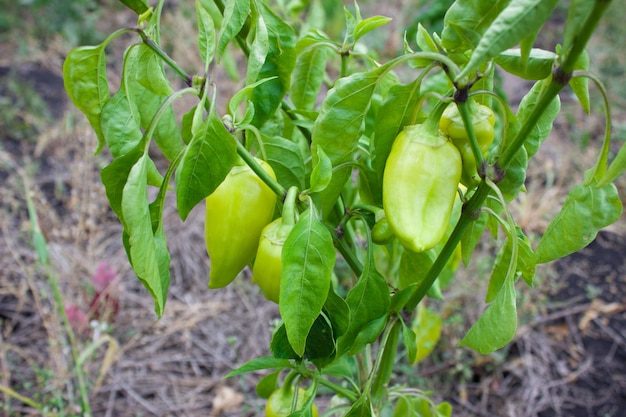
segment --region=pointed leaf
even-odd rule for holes
[[[339,79],[332,90],[328,94],[313,128],[312,137],[313,165],[317,164],[318,157],[317,149],[323,150],[330,160],[333,167],[337,167],[346,162],[351,161],[357,148],[363,122],[368,110],[374,90],[380,78],[384,74],[386,66],[367,72],[357,73],[345,78]],[[350,167],[338,168],[333,174],[331,182],[321,195],[322,201],[322,212],[325,217],[331,210],[352,170]]]
[[[298,56],[292,75],[290,97],[292,102],[297,109],[311,110],[315,107],[325,74],[326,63],[332,50],[327,45],[324,44],[308,49]]]
[[[205,9],[200,1],[196,1],[196,8],[198,23],[198,47],[201,58],[205,65],[205,71],[207,70],[214,57],[216,48],[216,31],[213,19],[206,9]]]
[[[138,160],[129,172],[128,179],[123,190],[121,208],[125,225],[125,230],[128,235],[129,256],[133,269],[142,283],[154,298],[156,314],[161,317],[163,313],[169,284],[169,264],[165,275],[161,275],[166,271],[161,270],[163,253],[161,249],[163,243],[161,239],[155,240],[150,213],[147,190],[147,178],[148,156],[144,154]]]
[[[289,189],[292,185],[304,190],[305,185],[304,181],[305,177],[305,166],[304,159],[297,144],[290,140],[276,136],[273,137],[262,135],[263,144],[267,158],[267,162],[272,166],[278,181],[285,189]]]
[[[482,354],[490,353],[503,347],[514,338],[517,326],[516,296],[513,279],[507,279],[502,289],[492,304],[490,304],[479,319],[470,329],[458,345],[470,347]]]
[[[248,63],[246,74],[246,84],[250,84],[256,81],[259,73],[266,59],[269,49],[269,39],[268,30],[262,16],[258,15],[255,20],[254,31],[251,31],[248,37],[249,48]]]
[[[269,356],[255,358],[249,361],[235,369],[229,372],[225,377],[226,378],[256,371],[268,369],[278,369],[290,367],[291,364],[290,361]]]
[[[243,27],[247,18],[250,13],[250,0],[229,0],[226,1],[224,13],[221,26],[216,54],[218,62],[220,61],[229,42],[233,40],[239,33]]]
[[[572,77],[569,83],[570,86],[574,92],[583,108],[587,114],[590,114],[590,104],[589,89],[588,85],[589,79],[583,76]],[[589,70],[590,64],[589,56],[586,50],[578,56],[574,66],[574,70],[580,70],[585,71]]]
[[[373,16],[366,19],[362,20],[358,22],[355,28],[354,38],[354,42],[357,42],[361,37],[374,30],[388,23],[392,20],[390,17],[380,16]]]
[[[236,159],[236,145],[235,140],[214,112],[212,112],[202,125],[199,130],[185,150],[175,175],[177,206],[180,217],[184,221],[193,207],[213,192],[222,182],[232,167]]]
[[[280,293],[280,312],[286,327],[288,339],[295,352],[301,357],[304,353],[308,334],[314,322],[321,311],[329,290],[331,276],[335,262],[335,251],[331,234],[310,209],[300,215],[300,218],[284,244],[282,253],[283,265]]]
[[[563,257],[582,249],[594,240],[599,230],[615,222],[621,217],[623,208],[615,185],[611,183],[600,188],[593,185],[578,185],[571,190],[559,214],[552,220],[537,247],[535,253],[537,263],[546,263]]]

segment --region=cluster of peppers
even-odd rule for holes
[[[476,144],[473,147],[457,105],[449,105],[445,110],[434,112],[422,123],[404,127],[395,139],[387,159],[383,179],[383,215],[377,216],[376,223],[372,230],[372,241],[378,244],[386,244],[397,238],[406,249],[416,252],[423,252],[436,246],[445,236],[460,183],[469,189],[476,187],[480,180],[479,168],[475,158],[477,145],[484,158],[494,139],[495,116],[491,109],[470,99],[467,103]],[[205,234],[207,251],[211,260],[209,288],[220,288],[229,285],[247,265],[252,265],[252,278],[268,300],[278,303],[282,270],[282,248],[296,222],[295,204],[297,189],[290,189],[284,202],[282,216],[272,221],[277,203],[277,196],[253,171],[243,160],[239,160],[222,183],[206,200]],[[279,388],[267,401],[266,415],[271,417],[286,416],[291,408],[293,393]],[[274,179],[275,175],[269,163],[256,159],[260,166]]]
[[[477,164],[468,134],[457,106],[453,104],[446,107],[441,116],[429,117],[424,123],[406,126],[395,139],[386,162],[383,180],[383,198],[384,216],[379,217],[371,233],[374,243],[385,245],[396,237],[407,250],[422,252],[437,246],[447,230],[459,183],[471,190],[480,180]],[[227,287],[247,265],[253,265],[253,280],[258,284],[266,298],[274,302],[279,302],[282,246],[295,224],[295,190],[291,190],[284,203],[282,217],[272,221],[277,200],[276,195],[252,170],[243,160],[239,160],[222,183],[206,200],[205,234],[207,250],[211,260],[209,288]],[[495,115],[491,109],[470,99],[467,103],[470,111],[472,127],[481,153],[485,156],[494,138]],[[274,179],[275,175],[269,164],[257,158],[261,167]]]

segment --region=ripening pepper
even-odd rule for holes
[[[272,220],[276,202],[276,195],[254,172],[243,160],[239,160],[216,190],[206,198],[205,239],[208,253],[211,261],[209,283],[209,288],[219,288],[227,286],[254,259],[262,229]],[[272,169],[265,161],[257,160],[263,169],[274,178],[276,177]]]
[[[443,237],[448,226],[462,171],[462,161],[459,151],[437,127],[428,122],[423,124],[407,126],[395,139],[386,163],[383,178],[383,205],[389,224],[395,235],[405,247],[415,252],[422,252],[435,246]]]
[[[297,193],[297,188],[292,186],[287,195],[283,208],[282,216],[265,227],[262,231],[252,271],[252,279],[260,288],[267,299],[279,304],[280,284],[282,272],[282,248],[290,233],[295,226],[295,197]]]
[[[267,401],[265,409],[265,417],[286,417],[292,414],[291,410],[292,410],[294,390],[291,386],[287,388],[283,387],[275,390],[270,396]],[[302,388],[297,388],[297,397],[294,411],[300,411],[307,399],[306,394],[306,390]],[[314,417],[318,417],[317,407],[313,404],[311,408],[311,415]]]
[[[475,187],[480,181],[480,177],[478,174],[477,165],[462,118],[456,105],[452,103],[444,112],[440,120],[439,127],[442,132],[449,136],[453,143],[460,151],[463,163],[463,170],[461,178],[461,183],[469,188]],[[468,102],[471,115],[473,129],[481,152],[485,157],[488,150],[494,139],[495,133],[495,116],[492,110],[488,107],[470,100]]]

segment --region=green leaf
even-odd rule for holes
[[[422,252],[413,252],[409,250],[405,250],[402,254],[398,272],[399,283],[400,290],[414,284],[418,285],[423,281],[434,262],[436,255],[434,250],[430,250]]]
[[[614,184],[610,183],[602,187],[597,187],[593,185],[578,185],[571,190],[559,214],[552,220],[537,247],[535,253],[537,263],[546,263],[564,257],[585,247],[594,240],[599,230],[615,222],[621,217],[623,208],[618,192]]]
[[[588,83],[589,79],[584,76],[578,76],[571,78],[569,84],[577,97],[581,105],[587,114],[590,114],[590,101]],[[590,64],[590,60],[587,51],[583,51],[578,57],[574,66],[574,70],[580,70],[585,71],[589,70]]]
[[[513,200],[523,188],[525,183],[529,157],[525,148],[521,147],[515,155],[507,168],[505,175],[502,181],[497,184],[508,203]]]
[[[354,42],[357,42],[361,37],[374,30],[390,22],[392,19],[388,17],[382,16],[373,16],[366,19],[360,20],[356,25],[354,35]]]
[[[202,124],[199,130],[185,150],[181,161],[176,171],[175,179],[176,189],[177,206],[180,217],[184,221],[193,207],[213,192],[222,182],[232,167],[237,157],[235,140],[215,113],[211,112],[208,118]]]
[[[335,251],[331,234],[309,208],[300,217],[297,223],[284,244],[282,254],[283,266],[280,293],[280,312],[286,327],[287,334],[290,343],[296,353],[301,357],[304,353],[307,335],[313,324],[323,307],[329,290],[331,277],[335,262]]]
[[[517,327],[516,295],[513,279],[507,279],[504,284],[502,289],[492,304],[489,305],[475,324],[470,329],[458,345],[470,347],[482,354],[490,353],[501,348],[511,341],[515,335]]]
[[[354,154],[358,147],[358,140],[361,134],[361,128],[375,88],[380,78],[384,74],[386,67],[384,66],[368,72],[356,73],[348,77],[339,79],[334,88],[330,90],[323,104],[319,115],[315,122],[312,133],[312,147],[313,165],[317,164],[319,156],[317,151],[321,149],[329,158],[334,168],[352,160]],[[350,166],[334,170],[330,185],[320,194],[322,201],[322,216],[328,216],[352,170]]]
[[[348,292],[346,299],[350,312],[350,324],[348,329],[344,335],[340,338],[338,350],[340,355],[348,351],[352,354],[356,353],[360,346],[355,341],[357,335],[372,325],[376,331],[381,331],[386,321],[382,323],[382,328],[379,321],[385,317],[390,303],[390,298],[389,291],[386,280],[375,268],[374,260],[370,252],[363,272],[355,286]],[[369,334],[369,336],[365,338],[365,342],[369,342],[373,334]]]
[[[252,359],[239,367],[229,372],[224,378],[229,378],[235,376],[256,371],[268,369],[277,369],[288,368],[292,366],[289,360],[281,359],[270,356],[265,356]]]
[[[94,130],[98,138],[98,144],[96,153],[100,152],[105,143],[105,138],[100,125],[101,112],[110,98],[109,86],[106,76],[106,65],[105,44],[94,46],[85,46],[73,49],[68,54],[63,65],[64,86],[72,102],[80,111],[84,113]]]
[[[276,136],[270,136],[262,135],[263,145],[267,157],[267,161],[272,167],[275,173],[277,180],[285,189],[289,189],[292,185],[304,190],[305,185],[304,181],[306,173],[304,159],[297,144],[290,140]]]
[[[268,32],[269,49],[264,63],[258,75],[258,79],[277,77],[262,84],[254,90],[253,99],[255,113],[253,121],[254,125],[260,127],[269,119],[279,107],[290,87],[292,72],[295,65],[295,50],[296,36],[293,28],[272,12],[264,2],[257,2],[259,11],[265,22]]]
[[[137,161],[130,170],[126,184],[124,185],[121,203],[122,218],[124,219],[125,231],[128,235],[129,256],[133,269],[142,283],[154,298],[156,315],[162,317],[169,285],[169,264],[166,270],[162,269],[163,240],[160,235],[156,240],[153,231],[148,199],[147,188],[148,156],[144,154]]]
[[[528,159],[536,154],[544,140],[550,135],[554,122],[560,111],[560,100],[558,94],[544,110],[541,116],[523,144],[528,154]],[[518,109],[517,116],[520,124],[524,124],[536,106],[542,94],[543,89],[549,84],[549,80],[541,80],[536,82],[530,91],[525,95],[521,101]]]
[[[331,321],[333,332],[335,339],[344,334],[348,329],[350,317],[349,314],[349,308],[345,300],[335,292],[331,285],[325,304],[324,303],[323,311]]]
[[[250,13],[250,0],[227,0],[226,3],[220,31],[216,54],[218,62],[220,61],[224,53],[229,42],[233,40],[239,33],[243,27],[247,18]]]
[[[552,73],[553,66],[559,56],[553,52],[536,48],[532,48],[525,64],[523,64],[520,49],[507,49],[495,57],[495,62],[503,69],[509,73],[528,80],[541,80],[549,77]]]
[[[482,35],[500,13],[508,4],[510,0],[456,0],[449,8],[444,17],[444,26],[441,37],[442,44],[449,53],[463,53],[470,49],[474,49],[478,44]]]
[[[608,167],[606,172],[603,177],[599,180],[598,186],[604,186],[612,182],[620,176],[626,169],[626,144],[622,144],[622,145],[616,156]]]
[[[146,44],[139,44],[131,47],[125,56],[122,86],[131,105],[131,110],[134,119],[139,121],[141,128],[147,130],[159,108],[173,91],[165,75],[162,61]],[[172,161],[182,149],[183,143],[176,117],[171,106],[161,115],[153,135],[155,142],[168,160]]]
[[[142,14],[147,10],[148,10],[150,6],[146,0],[119,0],[122,4],[134,11],[137,15],[141,15]]]
[[[101,122],[102,132],[109,150],[114,158],[124,155],[137,147],[140,143],[143,136],[139,125],[139,121],[134,117],[128,97],[121,88],[104,107],[101,116]]]
[[[279,327],[273,335],[270,345],[270,350],[275,357],[285,359],[297,359],[304,358],[309,360],[315,364],[319,369],[332,361],[335,356],[335,340],[332,327],[330,322],[324,314],[319,314],[313,323],[307,336],[305,349],[303,355],[296,354],[289,341],[286,328],[284,324]]]
[[[503,51],[516,45],[525,38],[529,36],[535,36],[540,29],[550,16],[558,0],[520,0],[510,2],[505,9],[501,12],[484,33],[463,70],[456,78],[457,81],[467,76],[486,61],[498,55]]]
[[[125,224],[122,209],[122,200],[124,187],[127,181],[132,168],[143,155],[143,149],[138,148],[121,156],[115,159],[107,166],[101,170],[101,180],[104,186],[108,201],[112,209],[123,225]]]
[[[292,74],[290,98],[296,109],[312,110],[315,106],[324,79],[326,63],[332,51],[326,44],[321,44],[310,48],[301,53],[298,57]]]
[[[322,149],[316,149],[317,158],[312,170],[310,181],[311,185],[310,192],[312,193],[321,192],[327,188],[333,176],[333,168],[331,162]]]
[[[256,81],[259,73],[264,63],[269,51],[269,39],[268,30],[262,16],[255,12],[256,17],[254,20],[254,30],[248,34],[249,53],[248,54],[248,62],[246,74],[246,84],[250,84]]]
[[[206,9],[205,9],[200,1],[196,1],[196,8],[198,23],[198,47],[201,58],[205,65],[205,72],[206,72],[215,55],[216,45],[216,31],[213,19]]]
[[[278,385],[278,378],[280,374],[280,370],[271,373],[263,377],[257,384],[255,388],[256,393],[259,398],[268,399],[273,392],[277,389]]]

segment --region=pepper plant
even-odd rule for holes
[[[559,259],[588,245],[600,229],[620,219],[622,206],[614,181],[626,168],[626,148],[610,158],[611,118],[602,83],[591,71],[585,47],[611,1],[607,0],[571,0],[560,43],[553,52],[534,48],[535,39],[556,8],[557,0],[457,0],[447,9],[440,34],[419,24],[414,39],[404,39],[404,51],[384,62],[363,44],[363,37],[390,22],[385,16],[363,17],[356,3],[348,9],[332,1],[197,0],[197,55],[204,66],[191,76],[161,48],[161,17],[165,0],[150,5],[144,0],[121,0],[138,15],[138,26],[115,31],[100,45],[78,47],[68,54],[64,67],[65,86],[74,104],[86,115],[98,138],[97,153],[107,147],[113,160],[100,173],[111,207],[123,225],[123,242],[135,274],[153,297],[156,315],[164,313],[170,279],[170,258],[162,218],[166,196],[173,193],[181,220],[206,199],[206,241],[212,265],[207,291],[220,291],[249,266],[267,298],[279,304],[281,323],[274,329],[268,356],[252,359],[228,375],[271,369],[258,385],[259,396],[272,399],[266,415],[312,416],[318,388],[338,394],[326,416],[450,416],[450,404],[438,404],[419,390],[389,384],[398,351],[406,352],[410,363],[423,359],[437,340],[442,321],[424,306],[425,297],[442,297],[442,290],[452,281],[460,260],[468,265],[480,239],[490,239],[501,246],[493,262],[483,315],[470,327],[460,344],[484,354],[501,348],[513,339],[517,328],[516,285],[519,279],[532,287],[537,265]],[[538,242],[530,242],[507,208],[524,188],[529,160],[540,151],[560,110],[559,93],[569,87],[589,114],[589,80],[603,95],[607,129],[595,164],[586,171],[582,182],[571,189],[562,207]],[[238,91],[224,103],[218,102],[222,89],[211,75],[222,70],[236,49],[246,57]],[[107,76],[107,46],[128,32],[137,36],[124,53],[120,88],[112,92]],[[535,82],[515,111],[493,85],[502,71]],[[346,16],[342,37],[327,35],[319,23],[338,10]],[[177,115],[171,104],[187,94],[195,97],[194,105]],[[158,168],[152,158],[158,151],[169,163]],[[276,400],[290,403],[273,409]]]

